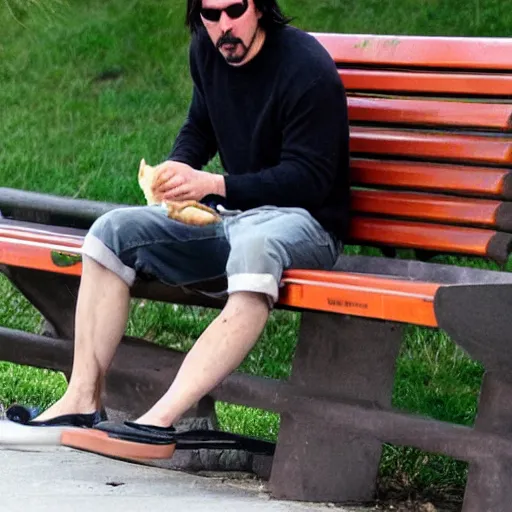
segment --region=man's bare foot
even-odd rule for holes
[[[62,415],[73,414],[90,414],[100,410],[101,405],[93,400],[77,399],[73,399],[65,395],[33,420],[38,421],[46,421]]]
[[[162,427],[168,427],[172,425],[173,421],[164,416],[155,413],[151,411],[149,411],[134,421],[134,423],[153,426]]]

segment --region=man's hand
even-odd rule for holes
[[[190,200],[195,200],[199,201],[208,194],[226,195],[224,179],[222,175],[218,175],[194,169],[188,165],[183,163],[172,161],[167,161],[157,166],[158,172],[158,176],[152,188],[154,194],[160,200],[171,200],[175,201]]]

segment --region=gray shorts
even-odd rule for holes
[[[150,276],[170,285],[189,286],[202,281],[227,276],[227,294],[242,291],[258,292],[268,295],[271,304],[278,300],[279,286],[283,270],[293,268],[329,270],[333,267],[339,253],[339,244],[306,210],[299,208],[262,207],[230,216],[224,216],[221,223],[200,227],[186,225],[168,218],[160,206],[114,209],[98,219],[92,226],[85,239],[83,247],[84,254],[111,270],[132,287],[137,275]]]

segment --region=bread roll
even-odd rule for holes
[[[194,200],[186,201],[163,201],[161,204],[165,209],[169,218],[191,225],[202,226],[218,222],[222,219],[216,211]],[[142,159],[139,166],[138,181],[143,192],[148,205],[156,205],[160,203],[156,198],[152,190],[152,187],[159,174],[154,167],[147,165],[144,159]]]
[[[148,205],[154,205],[159,203],[154,195],[152,191],[152,186],[158,175],[156,168],[151,166],[147,165],[143,158],[140,163],[138,175],[138,181],[139,185],[143,192]]]
[[[221,220],[219,215],[212,209],[196,201],[165,201],[164,204],[169,218],[191,225],[202,226],[215,223]]]

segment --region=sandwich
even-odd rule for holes
[[[196,226],[202,226],[212,224],[220,221],[221,217],[215,210],[194,200],[178,201],[158,200],[153,190],[153,186],[159,174],[157,168],[150,166],[142,159],[140,163],[138,175],[138,183],[143,192],[148,205],[160,205],[165,210],[168,217],[177,221]]]

